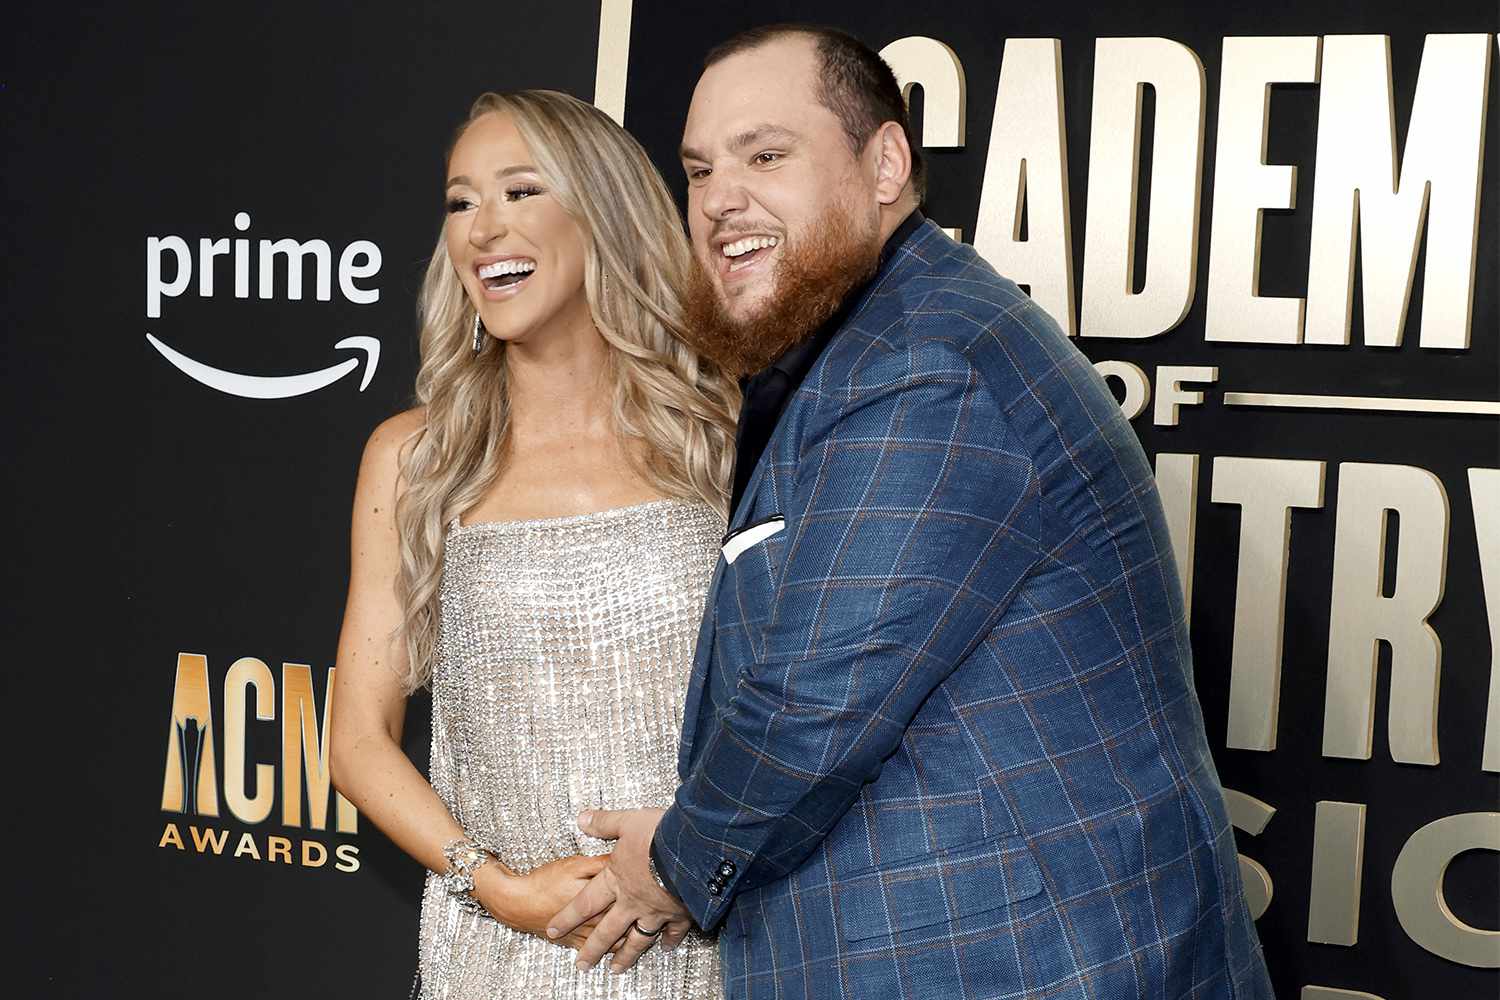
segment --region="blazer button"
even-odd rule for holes
[[[736,867],[732,861],[725,860],[718,866],[718,875],[726,879],[734,875]]]
[[[710,895],[715,896],[720,895],[724,887],[721,883],[716,880],[710,882],[707,887],[707,890]]]

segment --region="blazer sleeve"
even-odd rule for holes
[[[658,867],[703,928],[718,924],[735,894],[783,878],[805,860],[879,773],[925,700],[995,625],[1038,558],[1038,478],[1036,469],[967,354],[946,340],[918,341],[867,364],[836,395],[824,390],[804,431],[793,495],[780,498],[788,520],[788,537],[758,660],[721,666],[740,672],[734,694],[705,740],[700,757],[659,824],[653,843]]]

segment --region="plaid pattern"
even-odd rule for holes
[[[702,927],[718,926],[729,998],[1000,1000],[1004,998],[1271,998],[1259,942],[1244,903],[1232,835],[1194,692],[1183,599],[1150,466],[1106,386],[1048,316],[972,251],[926,222],[885,265],[788,406],[731,524],[737,529],[781,514],[786,528],[717,567],[686,705],[678,793],[656,836],[670,878]]]

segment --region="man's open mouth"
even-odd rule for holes
[[[724,266],[725,273],[732,274],[753,265],[771,254],[779,244],[779,237],[758,235],[744,237],[733,242],[722,245],[720,251]]]
[[[510,258],[482,265],[477,270],[478,277],[488,290],[495,291],[519,285],[529,278],[536,269],[537,265],[535,261],[528,258]]]

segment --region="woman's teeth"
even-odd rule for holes
[[[483,265],[478,270],[478,275],[487,287],[494,289],[515,284],[529,276],[537,267],[535,260],[520,258],[514,258]]]

